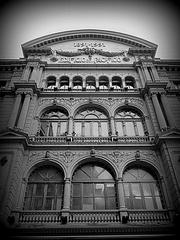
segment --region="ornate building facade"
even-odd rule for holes
[[[0,160],[0,216],[2,225],[9,229],[8,232],[15,237],[56,238],[103,238],[138,238],[155,237],[171,239],[175,238],[175,225],[180,209],[180,71],[180,60],[165,60],[155,58],[157,45],[137,37],[115,32],[99,30],[79,30],[53,34],[30,41],[22,45],[24,57],[16,60],[0,60],[0,106],[1,110],[0,127],[0,143],[1,147]]]

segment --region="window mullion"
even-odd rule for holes
[[[43,184],[44,186],[44,193],[42,197],[43,199],[42,209],[46,209],[45,208],[46,201],[47,193],[48,184]]]

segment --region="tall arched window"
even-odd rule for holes
[[[141,168],[135,167],[126,170],[123,176],[123,180],[125,199],[125,204],[128,209],[145,209],[149,210],[158,209],[162,209],[162,198],[160,192],[160,188],[159,183],[155,177],[145,170]]]
[[[93,163],[89,163],[87,164],[82,166],[75,171],[72,180],[72,191],[71,208],[75,210],[95,210],[112,209],[116,209],[116,198],[115,183],[114,179],[112,175],[108,170],[101,166]]]
[[[101,111],[95,108],[90,108],[90,107],[77,113],[76,117],[75,115],[74,127],[74,131],[76,135],[77,136],[96,137],[102,136],[104,137],[108,136],[109,129],[108,124],[108,119],[106,115]]]
[[[29,177],[25,196],[24,207],[25,210],[59,210],[62,208],[63,194],[63,173],[53,166],[43,166],[36,169],[31,173]]]
[[[143,117],[133,109],[123,109],[119,111],[118,111],[115,116],[116,127],[116,131],[117,131],[119,136],[144,136],[146,131],[145,128],[145,122]]]
[[[51,136],[55,137],[65,135],[65,134],[67,130],[68,115],[67,114],[64,110],[58,109],[50,109],[43,114],[40,119],[40,123],[41,125],[39,135],[42,136]]]

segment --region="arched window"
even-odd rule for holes
[[[62,208],[63,194],[63,173],[53,166],[43,166],[36,169],[31,173],[29,177],[25,195],[24,208],[26,210],[59,210]]]
[[[55,137],[65,135],[65,134],[67,130],[68,115],[67,114],[64,110],[58,109],[50,109],[43,114],[40,119],[40,123],[41,125],[39,135],[42,136],[50,136]]]
[[[82,88],[82,77],[78,76],[75,76],[73,79],[73,89],[81,90]]]
[[[95,90],[96,88],[96,86],[95,77],[91,76],[88,76],[86,79],[86,89],[89,90]]]
[[[122,110],[117,112],[115,116],[116,128],[116,130],[119,136],[144,136],[145,134],[145,122],[143,117],[138,113],[134,110],[130,109],[124,109]]]
[[[158,209],[162,209],[163,207],[162,202],[162,198],[161,196],[159,183],[155,177],[145,170],[141,168],[135,167],[126,170],[123,176],[123,181],[125,200],[125,204],[128,209],[145,209],[149,210]]]
[[[60,79],[60,89],[65,89],[63,90],[68,89],[69,85],[69,77],[65,76],[62,76]]]
[[[121,78],[117,76],[113,76],[112,79],[112,85],[113,89],[118,89],[122,88],[122,82]]]
[[[104,90],[110,89],[109,88],[109,80],[107,76],[103,76],[99,77],[99,89]]]
[[[50,89],[54,89],[54,88],[56,85],[56,77],[54,76],[49,76],[47,79],[47,88]]]
[[[126,77],[125,78],[125,84],[128,89],[131,89],[136,88],[135,80],[134,77],[128,76]]]
[[[76,117],[75,115],[74,127],[74,131],[76,135],[77,136],[94,137],[98,137],[102,136],[104,137],[108,136],[109,128],[108,119],[106,115],[101,111],[95,108],[90,108],[90,107],[77,113]]]
[[[93,163],[89,163],[87,164],[82,166],[75,171],[72,180],[72,191],[71,208],[75,210],[97,210],[112,209],[116,209],[117,202],[116,199],[115,183],[114,179],[112,175],[108,170],[101,166]]]

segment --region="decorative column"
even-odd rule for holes
[[[68,135],[66,136],[71,137],[72,137],[73,131],[73,116],[70,116],[69,118],[68,131]]]
[[[24,70],[22,78],[23,81],[28,81],[30,73],[30,68],[28,64],[27,64]]]
[[[112,90],[113,89],[112,84],[112,78],[110,78],[109,81],[109,89]]]
[[[8,123],[8,127],[13,128],[15,125],[18,114],[19,109],[21,101],[21,99],[22,97],[20,92],[16,92],[16,96],[17,94],[16,98],[12,112]]]
[[[71,77],[69,80],[69,85],[68,89],[71,90],[73,86],[73,79]]]
[[[29,80],[31,81],[35,81],[35,83],[38,75],[38,66],[36,65],[37,66],[32,66],[33,70],[32,69],[32,73]]]
[[[71,182],[70,178],[67,178],[65,179],[64,192],[63,206],[62,213],[62,223],[64,223],[64,224],[68,222],[69,215],[70,205],[71,188]]]
[[[151,68],[153,76],[154,76],[155,81],[160,81],[160,79],[157,71],[155,67],[156,66],[152,66]]]
[[[121,222],[123,218],[127,217],[127,209],[125,205],[125,200],[123,186],[123,180],[122,178],[118,178],[117,180],[118,194],[118,201],[120,214]]]
[[[86,81],[83,77],[82,86],[82,90],[85,90],[86,88]]]
[[[122,79],[122,87],[125,88],[126,86],[125,82],[125,78],[123,76]]]
[[[96,79],[96,90],[99,90],[99,81],[100,80]]]
[[[21,129],[25,128],[24,127],[25,122],[28,110],[31,97],[31,94],[33,93],[29,92],[24,93],[26,94],[25,97],[21,111],[20,116],[19,118],[17,127]]]
[[[147,120],[149,120],[147,126],[149,126],[151,130],[151,125],[152,127],[152,135],[154,135],[154,133],[159,131],[158,123],[154,121],[155,119],[155,114],[154,109],[152,103],[152,102],[149,97],[147,93],[145,93],[144,96],[148,112],[150,116],[150,121],[149,119],[145,118],[146,124],[147,122]],[[149,132],[149,127],[148,130]]]
[[[142,71],[140,66],[138,66],[137,69],[141,82],[142,87],[146,86],[145,85],[145,81],[143,76]]]
[[[158,100],[156,93],[152,93],[152,99],[155,110],[157,116],[161,131],[166,130],[167,128],[166,122],[162,111],[161,108],[161,107]]]
[[[147,81],[152,81],[151,77],[147,68],[147,66],[144,66],[144,71],[146,78]]]
[[[161,100],[166,114],[169,124],[171,128],[176,127],[176,123],[175,123],[171,109],[169,105],[169,103],[166,95],[164,94],[166,93],[162,93],[161,96]]]
[[[112,115],[110,118],[111,134],[113,134],[110,136],[113,136],[111,137],[116,136],[115,129],[115,123],[114,118]]]

